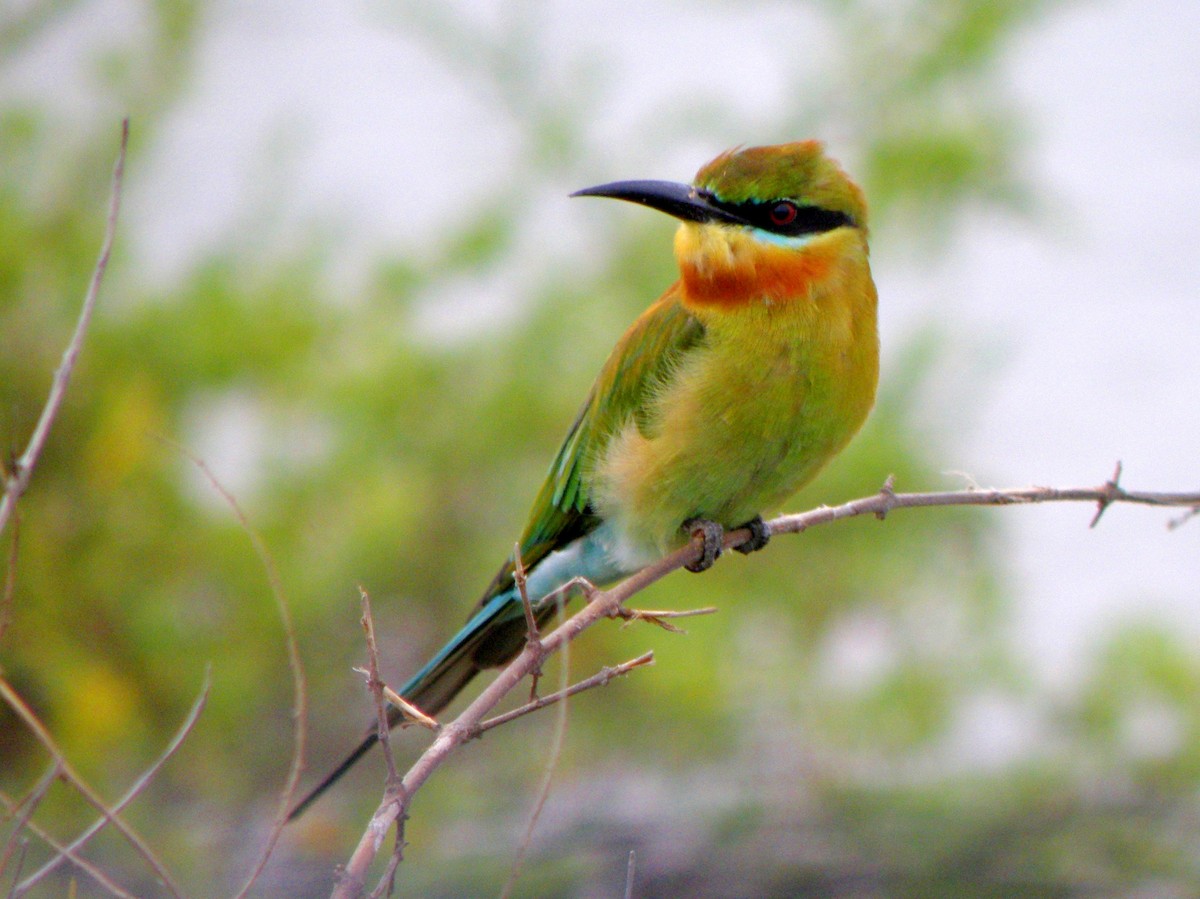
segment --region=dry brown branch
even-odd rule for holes
[[[971,489],[955,491],[897,494],[887,484],[876,494],[833,507],[822,507],[803,513],[783,516],[768,523],[773,533],[798,533],[817,525],[866,514],[882,518],[895,509],[940,506],[971,505],[1011,505],[1053,502],[1095,502],[1101,511],[1116,503],[1128,503],[1161,507],[1189,507],[1193,510],[1200,509],[1200,492],[1184,493],[1129,491],[1119,486],[1115,478],[1098,487],[1072,487],[1062,488],[1038,487]],[[748,531],[740,530],[727,534],[725,545],[730,546],[748,539]],[[1091,527],[1098,520],[1094,515]]]
[[[474,736],[485,715],[494,707],[549,654],[607,615],[609,609],[691,559],[698,549],[689,545],[602,594],[584,580],[576,579],[545,599],[550,602],[557,594],[565,596],[570,589],[580,589],[592,601],[537,644],[528,642],[518,655],[456,719],[444,725],[431,745],[406,773],[398,791],[388,790],[344,869],[331,895],[335,899],[350,899],[360,894],[366,873],[392,823],[405,813],[412,795],[460,744]]]
[[[652,664],[654,660],[654,651],[648,651],[640,656],[615,666],[606,666],[594,675],[563,690],[536,699],[508,712],[497,715],[482,721],[476,730],[476,736],[515,719],[542,709],[586,690],[607,685],[610,682],[636,668]]]
[[[368,670],[354,669],[366,675],[368,687],[376,704],[378,739],[383,746],[388,773],[385,785],[385,800],[381,808],[388,808],[402,797],[402,787],[390,745],[390,723],[384,700],[390,702],[406,716],[436,731],[439,724],[384,684],[379,676],[377,648],[369,597],[364,588],[359,585],[363,612],[361,620],[367,645],[369,665]],[[364,838],[349,865],[339,874],[333,895],[360,896],[365,888],[366,873],[391,825],[391,819],[380,828],[369,826],[368,831],[374,838],[369,842]],[[395,817],[396,827],[393,849],[387,866],[376,887],[370,894],[371,898],[393,894],[395,873],[403,858],[405,814]]]
[[[513,576],[514,582],[521,600],[526,623],[526,642],[536,647],[540,646],[541,636],[527,588],[527,579],[519,543],[515,543],[513,552],[514,568]],[[540,666],[531,671],[530,679],[529,702],[535,701],[537,695],[537,691],[542,672]]]
[[[362,609],[361,624],[363,628],[368,654],[367,684],[376,705],[378,732],[378,740],[382,748],[388,772],[388,783],[397,782],[399,778],[390,744],[390,725],[385,700],[384,690],[386,686],[380,678],[378,652],[369,595],[360,584],[359,589]]]
[[[345,867],[339,873],[331,896],[335,899],[357,899],[363,892],[367,872],[393,823],[400,822],[397,829],[399,835],[405,815],[406,802],[402,802],[401,784],[385,786],[384,798],[372,817],[364,834]]]
[[[22,838],[19,843],[19,851],[17,855],[16,863],[13,878],[18,878],[23,870],[25,860],[29,847],[30,841],[26,838]]]
[[[113,813],[118,813],[131,803],[149,784],[165,764],[177,751],[194,728],[206,704],[210,688],[210,671],[206,669],[200,692],[184,721],[158,758],[133,784],[129,789],[112,807]],[[106,825],[108,819],[101,817],[84,831],[63,850],[13,889],[13,896],[20,896],[35,886],[55,869],[65,857],[74,858],[87,842]]]
[[[13,853],[16,849],[26,825],[31,819],[38,806],[60,774],[60,768],[57,762],[53,760],[46,773],[21,800],[12,800],[0,791],[10,815],[17,815],[13,828],[0,856],[0,875],[6,870]],[[19,874],[13,874],[14,885],[19,878]]]
[[[394,691],[387,689],[379,674],[378,652],[368,592],[360,585],[362,612],[361,622],[364,632],[368,653],[367,682],[376,707],[378,740],[382,747],[388,773],[385,789],[390,792],[399,786],[399,778],[390,744],[390,722],[385,702],[386,694],[402,699]],[[385,871],[371,897],[391,895],[394,890],[395,872],[403,858],[404,838],[403,817],[397,821],[393,851]],[[402,700],[402,708],[409,714],[416,712],[423,718],[428,718],[408,702]]]
[[[513,557],[514,561],[514,582],[521,599],[527,627],[527,641],[536,643],[540,641],[540,632],[527,589],[527,578],[520,550],[520,543],[514,545]]]
[[[265,867],[287,821],[287,814],[303,769],[307,738],[307,687],[291,612],[274,559],[261,536],[252,526],[237,500],[223,485],[203,460],[194,455],[184,447],[169,440],[164,441],[183,454],[197,467],[229,507],[250,541],[264,568],[283,631],[293,689],[293,750],[291,762],[271,829],[258,859],[241,887],[235,895],[235,899],[242,899],[251,889]]]
[[[441,727],[437,721],[396,692],[382,680],[379,674],[378,653],[369,598],[364,588],[360,584],[359,588],[363,612],[360,622],[364,629],[370,665],[367,669],[356,667],[351,670],[363,675],[377,707],[377,741],[382,744],[390,779],[398,780],[390,745],[390,728],[385,702],[397,708],[405,718],[428,729],[436,731]]]
[[[95,265],[74,332],[55,373],[46,403],[24,452],[4,478],[4,490],[0,500],[0,533],[4,530],[17,501],[28,488],[32,474],[65,395],[90,322],[112,249],[120,205],[123,174],[129,131],[129,118],[122,120],[119,150],[114,167],[106,228],[99,256]]]
[[[384,872],[376,888],[369,894],[368,899],[381,899],[381,897],[394,895],[395,876],[399,865],[403,858],[403,849],[405,845],[403,838],[403,826],[397,826],[396,830],[394,848]]]
[[[519,682],[539,667],[542,661],[602,618],[625,617],[621,611],[625,602],[656,581],[700,557],[703,544],[698,538],[603,592],[579,578],[544,599],[544,603],[575,589],[582,591],[588,604],[551,633],[527,645],[453,721],[443,724],[434,741],[403,776],[400,790],[388,790],[344,870],[342,878],[333,893],[333,897],[356,897],[366,872],[391,824],[407,811],[408,803],[428,778],[462,744],[478,733],[484,718]],[[882,521],[893,509],[964,505],[1008,505],[1053,502],[1094,502],[1101,511],[1117,503],[1200,509],[1200,493],[1169,493],[1124,490],[1115,476],[1100,487],[979,489],[924,493],[896,493],[891,476],[878,493],[832,507],[821,507],[803,513],[781,516],[767,523],[772,534],[800,533],[812,527],[862,515],[873,515]],[[751,538],[750,530],[743,528],[725,533],[723,547],[736,547]]]
[[[173,896],[180,897],[182,892],[165,867],[139,834],[134,831],[76,772],[41,721],[4,678],[0,675],[0,697],[5,700],[42,744],[60,768],[60,776],[85,798],[103,817],[117,829],[142,857]],[[76,856],[68,855],[74,861],[78,860]]]
[[[56,852],[65,857],[95,880],[110,893],[120,899],[136,899],[136,897],[115,883],[100,869],[75,853],[33,822],[28,820],[23,827],[47,844]],[[0,791],[0,800],[11,812],[18,804]]]
[[[501,899],[510,897],[520,875],[528,849],[532,842],[532,836],[549,796],[552,779],[558,764],[566,737],[569,703],[569,672],[570,664],[569,643],[564,643],[559,654],[560,678],[560,687],[557,692],[561,695],[550,747],[537,793],[537,798],[531,811],[510,870],[508,878],[500,894]],[[527,638],[538,652],[542,650],[540,635],[535,631],[531,631]],[[533,623],[532,610],[526,591],[521,590],[529,623]],[[558,599],[558,615],[561,622],[564,597]],[[530,697],[535,702],[537,697]]]

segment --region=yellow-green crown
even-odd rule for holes
[[[822,144],[814,139],[777,145],[730,150],[699,169],[694,181],[696,187],[712,192],[718,200],[726,203],[761,202],[788,199],[802,206],[810,206],[844,214],[856,225],[865,230],[867,223],[867,208],[863,192],[825,152]]]

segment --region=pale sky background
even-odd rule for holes
[[[882,233],[873,244],[886,360],[915,331],[934,321],[961,342],[964,373],[986,372],[987,390],[979,396],[946,390],[958,428],[941,450],[949,487],[961,485],[963,471],[984,485],[1099,485],[1121,458],[1129,489],[1197,490],[1200,481],[1200,3],[1116,1],[1066,4],[1016,37],[1003,69],[1030,126],[1026,154],[1042,211],[1036,220],[982,211],[970,217],[942,263],[918,267]],[[353,280],[355,265],[392,245],[409,245],[454,212],[445,184],[467,195],[501,173],[518,137],[489,97],[473,92],[370,3],[253,2],[215,4],[192,85],[154,153],[130,174],[123,240],[145,276],[165,282],[246,222],[245,201],[261,206],[285,191],[279,225],[330,217],[361,257],[345,259],[343,275]],[[571,78],[580,57],[611,61],[600,74],[604,97],[589,131],[598,140],[597,169],[578,183],[547,183],[520,251],[578,254],[595,210],[565,200],[568,190],[616,177],[688,179],[698,165],[726,147],[706,140],[669,144],[646,134],[665,101],[697,89],[742,104],[749,120],[778,104],[785,86],[778,59],[821,60],[821,19],[781,4],[614,3],[590,0],[544,7],[554,45],[547,53],[547,78]],[[1075,504],[980,512],[1001,517],[1013,549],[1006,584],[1016,600],[1014,631],[1033,672],[1053,683],[1069,683],[1086,669],[1089,649],[1123,620],[1150,612],[1200,641],[1200,520],[1168,534],[1169,513],[1114,506],[1096,531],[1086,530],[1093,509]],[[452,330],[460,318],[486,323],[502,316],[515,270],[499,271],[484,300],[452,296],[439,313]],[[73,44],[94,39],[94,21],[120,22],[115,1],[90,4],[50,58],[71,58]],[[68,81],[71,67],[30,65],[9,89],[45,88],[47,77]],[[501,3],[473,3],[481,22],[498,21]],[[834,131],[818,134],[850,165]],[[753,134],[739,134],[727,143],[762,142]],[[796,49],[796,34],[806,34],[812,46]]]

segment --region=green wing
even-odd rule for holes
[[[703,325],[678,302],[678,284],[641,315],[619,341],[598,376],[556,456],[532,506],[519,546],[524,568],[531,569],[553,551],[594,530],[601,523],[591,507],[586,474],[588,463],[603,451],[604,445],[632,416],[642,427],[655,386],[670,375],[680,358],[702,342],[704,335]],[[480,606],[513,586],[514,563],[511,557],[501,568],[480,601]]]
[[[610,356],[567,435],[534,502],[519,548],[525,568],[532,568],[553,551],[594,530],[601,522],[591,509],[586,476],[588,463],[631,418],[644,428],[656,386],[668,377],[680,358],[704,340],[704,327],[679,305],[676,286],[632,324]],[[514,565],[511,557],[496,575],[466,627],[459,631],[401,690],[402,695],[433,715],[445,707],[481,668],[502,664],[516,654],[525,639],[525,622],[512,594]],[[295,818],[338,779],[379,739],[373,729],[355,751],[291,811],[289,819]],[[394,708],[389,714],[390,723],[397,724],[401,714]]]

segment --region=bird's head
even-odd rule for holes
[[[643,180],[614,182],[578,191],[571,196],[599,196],[627,200],[663,211],[683,221],[674,244],[687,300],[698,305],[729,305],[762,300],[769,304],[805,295],[813,283],[831,274],[837,263],[847,258],[866,264],[867,209],[863,194],[815,140],[741,149],[722,154],[701,168],[691,184]]]

